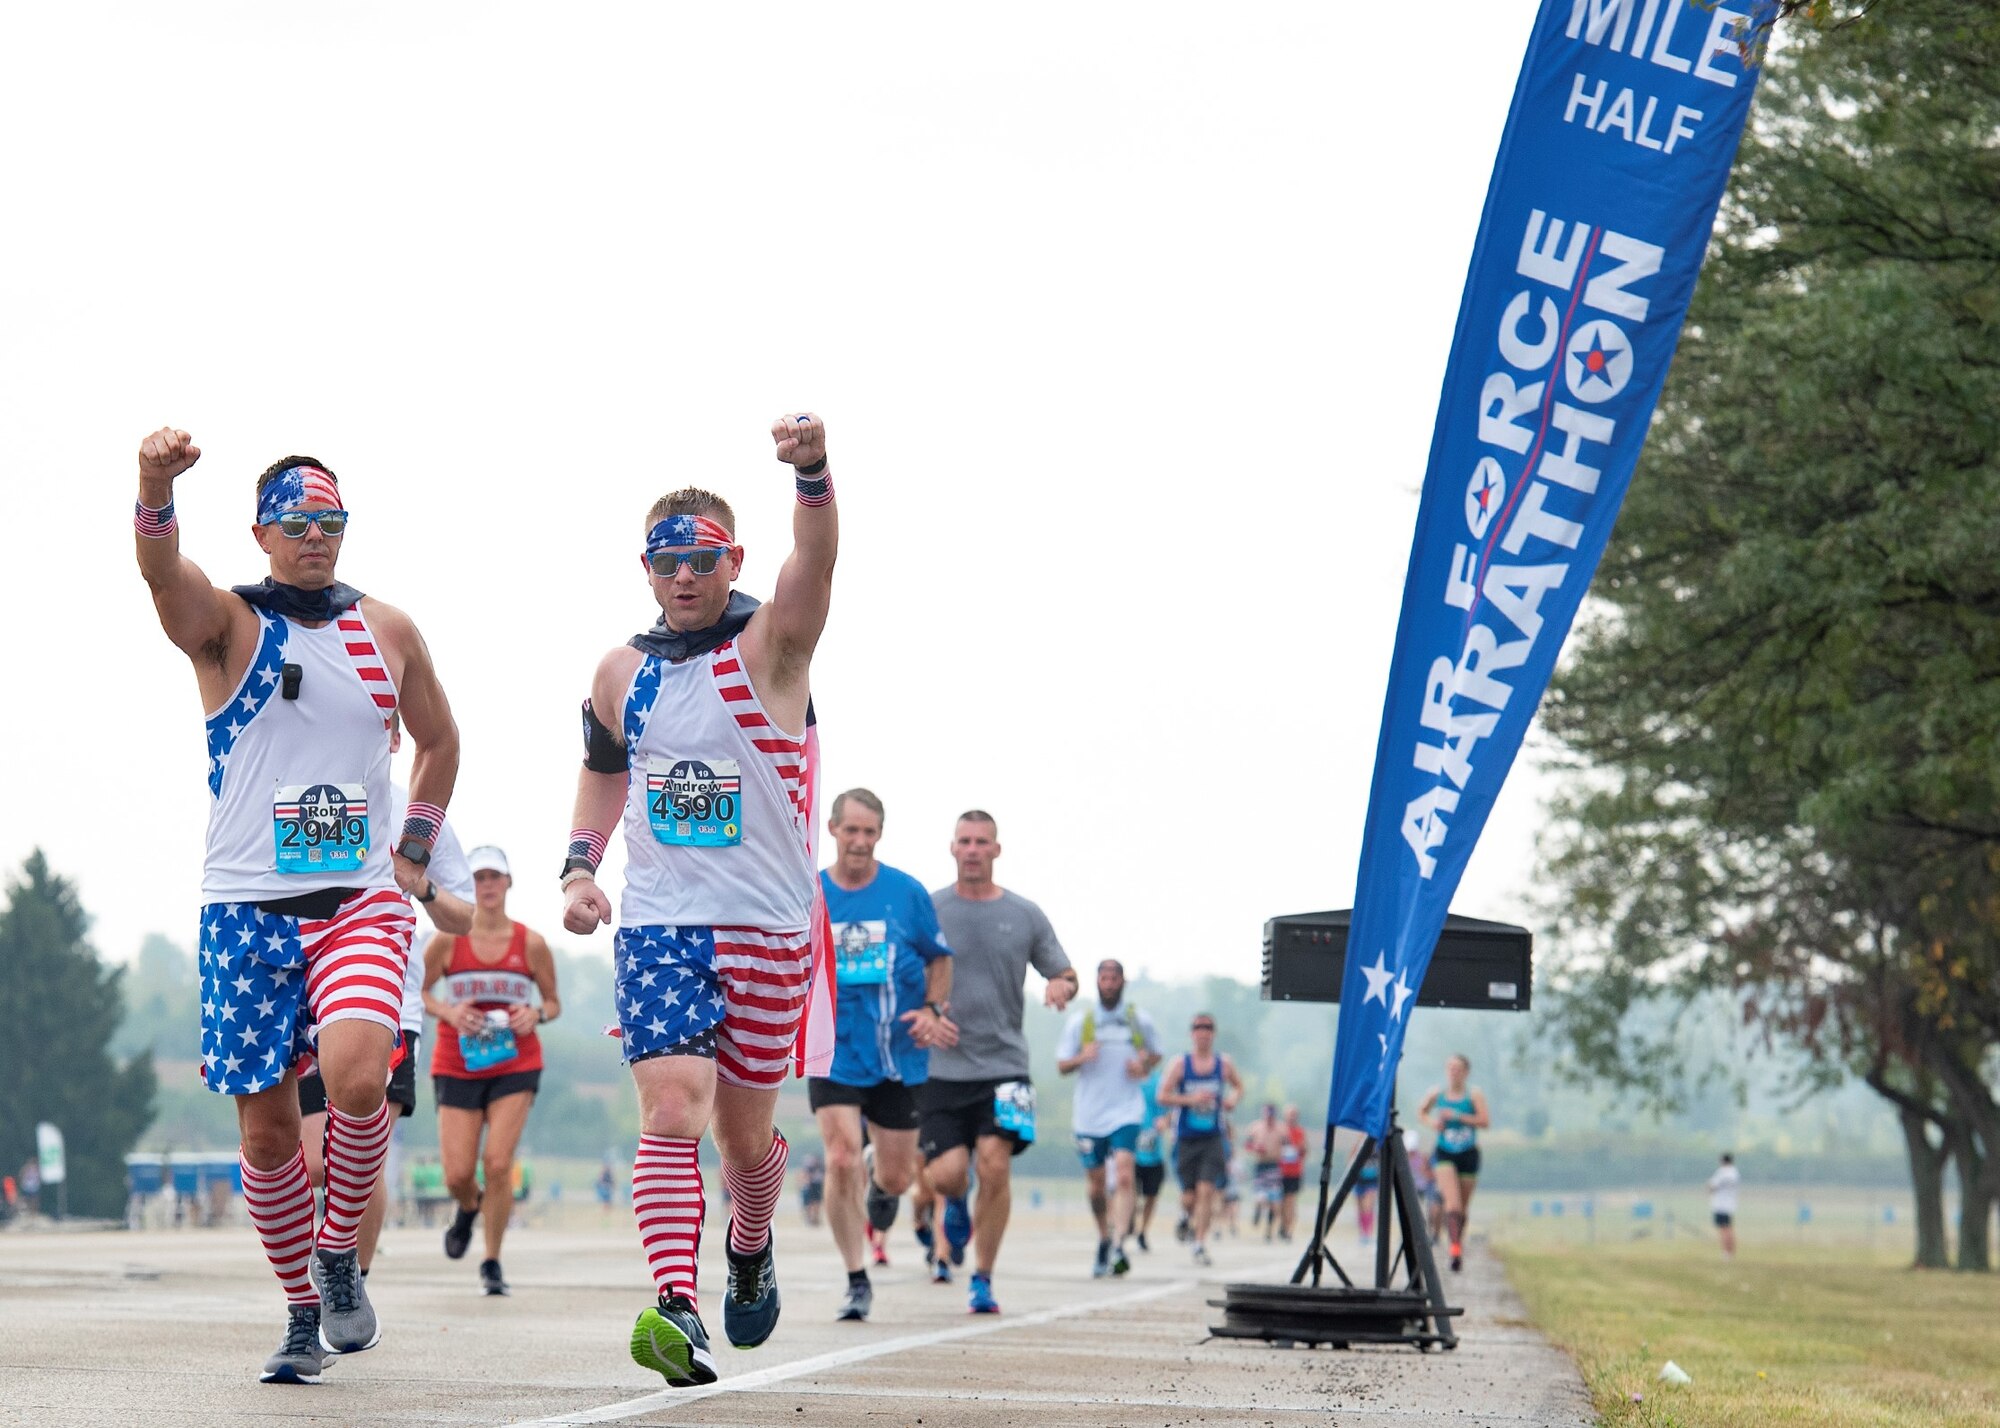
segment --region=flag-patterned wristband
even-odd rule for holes
[[[795,478],[797,497],[800,504],[815,507],[830,503],[833,498],[833,489],[826,459],[822,458],[809,466],[797,468]]]
[[[581,867],[593,872],[600,864],[607,845],[607,836],[592,829],[580,827],[572,831],[565,864],[566,871],[573,871]]]
[[[428,846],[434,845],[441,829],[445,814],[443,808],[425,803],[413,802],[408,805],[401,833],[401,839],[414,839]]]
[[[163,538],[174,533],[177,528],[174,503],[170,499],[165,505],[157,509],[148,507],[141,501],[135,503],[135,529],[141,537],[156,539]]]

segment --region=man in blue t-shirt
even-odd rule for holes
[[[872,1306],[872,1289],[866,1267],[866,1229],[884,1232],[893,1224],[900,1198],[917,1174],[919,1112],[911,1089],[928,1079],[930,1047],[955,1045],[958,1030],[946,1016],[952,981],[952,963],[929,892],[911,876],[877,861],[873,853],[883,827],[883,804],[871,791],[860,787],[840,794],[832,803],[828,827],[836,858],[820,875],[833,941],[837,995],[835,1052],[827,1077],[809,1079],[808,1092],[827,1155],[826,1217],[848,1270],[848,1288],[838,1319],[864,1321]],[[864,1159],[861,1124],[865,1117],[869,1146]]]

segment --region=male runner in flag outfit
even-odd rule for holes
[[[173,482],[201,457],[188,432],[164,427],[141,443],[136,555],[166,635],[192,659],[207,720],[209,818],[200,923],[204,1081],[237,1099],[245,1205],[289,1302],[288,1332],[260,1375],[265,1382],[318,1382],[327,1355],[372,1348],[379,1328],[357,1268],[357,1232],[388,1146],[392,1117],[385,1095],[414,920],[407,894],[419,890],[458,770],[458,733],[421,636],[407,615],[335,579],[348,516],[333,474],[312,457],[285,457],[259,477],[254,535],[271,571],[262,582],[221,591],[179,549]],[[295,1066],[314,1051],[326,1087],[325,1214],[318,1227],[303,1149]],[[401,830],[390,825],[390,717],[398,711],[417,751]]]
[[[677,1387],[712,1382],[717,1372],[696,1303],[696,1262],[704,1205],[697,1145],[712,1124],[732,1207],[723,1324],[730,1343],[749,1349],[767,1340],[780,1314],[769,1226],[783,1183],[787,1145],[772,1125],[778,1088],[793,1061],[809,997],[827,995],[825,976],[815,986],[813,942],[825,939],[814,847],[814,744],[809,665],[828,613],[838,527],[821,420],[807,412],[780,418],[771,428],[778,459],[795,468],[794,546],[765,605],[731,590],[744,561],[728,503],[694,487],[662,497],[647,514],[642,560],[662,616],[654,627],[601,660],[584,713],[586,751],[564,879],[566,928],[583,935],[612,920],[612,902],[593,877],[610,832],[622,817],[628,858],[614,954],[620,1032],[639,1095],[642,1135],[633,1170],[633,1203],[659,1300],[640,1314],[630,1342],[633,1358]]]

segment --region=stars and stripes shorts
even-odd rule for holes
[[[809,931],[775,933],[738,926],[682,927],[652,925],[620,928],[614,942],[615,993],[626,1063],[669,1054],[713,1057],[719,1079],[733,1085],[767,1088],[779,1085],[787,1075],[808,996],[812,969]]]
[[[384,1025],[400,1036],[400,1009],[404,974],[414,930],[414,910],[398,889],[356,891],[324,918],[295,917],[267,911],[254,902],[213,903],[202,906],[199,938],[202,991],[202,1077],[211,1090],[237,1096],[277,1086],[288,1069],[312,1051],[318,1027],[343,1019],[363,1019]]]

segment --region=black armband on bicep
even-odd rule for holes
[[[594,772],[610,774],[626,773],[630,767],[627,751],[610,730],[595,715],[591,701],[587,699],[582,704],[583,731],[585,752],[583,766]]]

